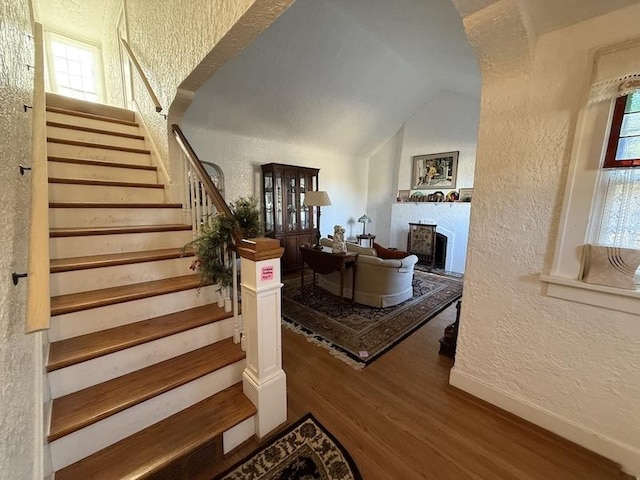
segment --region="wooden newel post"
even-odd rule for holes
[[[242,240],[237,250],[241,258],[242,318],[246,336],[246,367],[243,373],[243,392],[257,407],[256,434],[260,439],[287,420],[286,376],[282,366],[281,311],[281,295],[280,258],[284,251],[278,240],[266,238]]]

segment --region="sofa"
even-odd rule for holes
[[[413,294],[412,284],[414,267],[418,260],[417,256],[409,255],[400,259],[382,259],[377,254],[376,249],[364,247],[357,244],[347,242],[347,251],[358,253],[355,292],[355,302],[379,308],[392,306],[411,298]],[[317,276],[317,285],[336,295],[340,295],[340,272],[334,272],[329,274]],[[352,274],[352,269],[348,269],[345,274],[344,291],[345,298],[351,298]],[[328,238],[322,238],[320,242],[324,247],[331,247],[333,241]]]

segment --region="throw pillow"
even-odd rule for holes
[[[385,248],[374,242],[373,246],[376,252],[378,257],[384,259],[403,259],[409,255],[407,252],[399,250]]]

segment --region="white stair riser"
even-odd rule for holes
[[[245,362],[243,360],[141,403],[59,439],[50,444],[54,470],[59,470],[114,443],[158,422],[240,381]]]
[[[217,302],[217,286],[213,285],[188,290],[95,308],[88,310],[64,314],[52,317],[49,332],[49,340],[52,342],[74,337],[169,314]],[[87,321],[88,317],[92,321]]]
[[[49,137],[102,144],[119,146],[123,147],[144,149],[146,148],[144,139],[140,139],[100,133],[90,132],[69,128],[47,126],[47,136]]]
[[[183,214],[181,208],[49,208],[49,215],[50,228],[91,227],[128,226],[178,224],[183,223]]]
[[[51,122],[62,123],[70,125],[85,126],[85,127],[94,128],[116,132],[140,135],[141,133],[139,127],[98,120],[52,112],[46,112],[46,119]]]
[[[105,267],[54,273],[50,275],[50,296],[55,296],[119,286],[128,285],[192,274],[194,272],[189,269],[194,257],[179,258]]]
[[[254,415],[223,433],[223,452],[225,455],[248,439],[254,436],[256,431],[256,425],[255,427],[256,417]]]
[[[48,161],[48,171],[49,177],[56,178],[83,179],[146,183],[158,183],[158,176],[156,171],[114,167],[77,164],[52,161]]]
[[[49,374],[52,398],[57,398],[112,379],[169,359],[208,345],[231,337],[233,333],[233,317],[221,321],[199,327],[151,342],[146,343],[55,371]]]
[[[120,186],[85,185],[73,184],[49,183],[49,202],[93,202],[116,203],[160,203],[164,201],[164,189],[160,188],[152,188]]]
[[[47,145],[47,154],[51,156],[66,157],[122,163],[137,165],[151,165],[150,154],[137,153],[91,147],[83,147],[72,145],[49,142]]]
[[[129,252],[170,248],[181,248],[193,239],[191,230],[181,231],[157,232],[86,236],[58,237],[50,239],[50,258],[56,259],[105,254]]]

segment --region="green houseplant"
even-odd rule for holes
[[[242,238],[253,238],[263,235],[263,230],[260,211],[257,198],[253,196],[241,197],[230,205],[232,217],[219,214],[210,217],[197,238],[185,245],[184,250],[194,251],[196,257],[190,268],[200,274],[202,284],[217,283],[222,289],[231,287],[233,280],[232,268],[233,232],[237,230]]]

